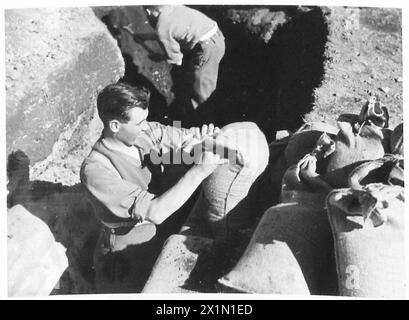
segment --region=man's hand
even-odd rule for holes
[[[207,139],[212,139],[216,137],[220,132],[220,128],[219,128],[215,126],[212,123],[208,125],[204,124],[201,128],[197,127],[193,128],[194,130],[192,138],[185,142],[183,146],[182,147],[184,151],[190,153],[190,152],[195,145],[202,143]]]
[[[213,123],[208,124],[210,125],[204,124],[201,129],[197,127],[196,129],[195,127],[195,133],[194,137],[199,140],[203,140],[208,137],[216,137],[219,132],[220,132],[220,128],[216,127]]]
[[[225,164],[229,162],[229,160],[223,158],[219,155],[212,152],[207,151],[203,151],[199,162],[196,166],[196,170],[205,177],[206,177],[212,173],[218,166]]]

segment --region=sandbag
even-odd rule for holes
[[[389,124],[389,116],[387,108],[382,105],[378,97],[371,95],[362,108],[359,115],[351,114],[341,114],[337,120],[338,126],[340,130],[335,138],[335,151],[331,157],[326,171],[325,180],[334,188],[345,188],[349,185],[347,179],[351,172],[364,161],[373,160],[380,158],[391,149],[388,142],[391,132],[387,129]]]
[[[325,195],[298,191],[285,192],[284,201],[292,201],[277,205],[267,210],[260,221],[243,255],[234,268],[226,275],[219,280],[222,285],[234,288],[243,292],[260,293],[291,294],[299,294],[304,295],[320,293],[321,278],[331,255],[332,241],[330,230],[324,207]]]
[[[387,185],[398,185],[404,187],[404,160],[402,156],[390,154],[378,159],[364,162],[355,168],[348,177],[348,185],[353,189],[362,189],[365,185],[375,183],[381,183]]]
[[[327,133],[329,137],[334,137],[338,131],[337,128],[328,123],[322,122],[310,122],[303,125],[293,134],[282,139],[269,144],[269,150],[270,154],[268,166],[263,174],[264,181],[260,182],[260,188],[257,190],[259,207],[263,209],[262,212],[279,202],[282,186],[283,177],[287,169],[302,159],[305,155],[313,150],[323,133]],[[325,172],[328,161],[326,160],[318,163],[317,172]]]
[[[316,145],[317,141],[325,131],[330,137],[334,137],[338,133],[338,129],[330,124],[318,122],[313,122],[311,123],[307,123],[300,127],[301,128],[289,138],[288,144],[285,150],[285,157],[289,166],[296,164],[300,160],[308,153],[312,151]]]
[[[404,154],[403,132],[403,123],[401,123],[397,126],[396,126],[392,133],[390,137],[390,149],[392,154],[398,154],[403,156]]]
[[[199,255],[208,249],[214,240],[207,238],[193,236],[175,235],[171,235],[166,241],[161,252],[141,293],[179,293],[200,292],[202,288],[189,286],[188,281],[196,265]]]
[[[249,122],[240,122],[227,125],[221,129],[221,133],[216,137],[216,143],[222,145],[226,144],[231,150],[238,150],[237,157],[239,163],[231,163],[220,166],[208,177],[202,182],[202,195],[199,200],[201,204],[196,204],[190,215],[202,216],[211,229],[214,238],[223,237],[228,233],[229,228],[240,228],[254,222],[254,214],[246,215],[250,211],[236,207],[246,197],[252,184],[265,169],[267,165],[269,151],[267,142],[265,137],[256,124]],[[200,213],[194,212],[199,209]]]
[[[384,153],[386,154],[390,154],[392,153],[391,146],[391,139],[393,131],[392,129],[388,128],[383,128],[382,131],[383,137],[382,144],[384,149]]]
[[[403,187],[394,185],[390,186],[382,184],[373,184],[359,190],[346,188],[335,190],[329,194],[327,201],[328,215],[334,239],[338,278],[340,294],[346,296],[380,298],[404,298],[406,281],[405,276],[404,206]]]
[[[381,129],[376,126],[370,125],[364,125],[360,128],[358,133],[354,132],[354,125],[348,122],[338,122],[340,130],[335,139],[335,152],[331,155],[325,175],[325,180],[334,188],[344,188],[348,186],[348,176],[355,168],[363,162],[369,160],[374,160],[383,157],[384,153],[384,148],[382,143],[383,139],[383,134]]]
[[[327,192],[333,188],[329,185],[325,180],[320,172],[329,158],[327,157],[334,152],[335,146],[335,142],[326,133],[322,133],[316,142],[316,144],[313,150],[305,155],[298,163],[289,167],[283,176],[282,187],[283,190],[294,190],[314,192]]]
[[[281,198],[282,203],[267,210],[260,221],[243,255],[234,268],[226,275],[219,280],[222,285],[246,292],[261,293],[294,294],[305,294],[336,293],[336,289],[331,290],[330,286],[322,284],[331,280],[331,274],[327,269],[335,269],[332,263],[332,238],[324,206],[327,193],[330,188],[321,178],[317,171],[317,164],[333,152],[334,142],[327,134],[321,132],[309,151],[297,164],[290,166],[284,175],[282,183]]]

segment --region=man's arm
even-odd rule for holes
[[[155,198],[155,195],[135,184],[121,178],[115,171],[110,169],[105,165],[96,161],[84,164],[81,169],[81,181],[84,185],[93,195],[97,199],[116,216],[123,219],[140,218],[150,221],[155,224],[160,224],[170,216],[185,203],[205,178],[209,175],[221,164],[226,163],[226,160],[220,158],[220,157],[209,152],[205,152],[202,156],[201,163],[193,166],[175,185],[160,196]]]
[[[216,127],[211,123],[208,125],[204,124],[201,128],[197,127],[193,127],[189,129],[180,128],[172,126],[166,126],[158,124],[152,124],[151,128],[156,132],[159,137],[160,143],[159,148],[163,148],[166,150],[174,149],[172,150],[183,149],[187,151],[194,147],[193,146],[202,142],[208,138],[212,138],[218,135],[220,131],[220,128]]]
[[[227,161],[219,156],[210,152],[204,152],[202,156],[201,163],[194,166],[178,181],[178,183],[168,190],[165,193],[151,201],[147,211],[145,219],[150,221],[155,224],[160,224],[170,216],[186,202],[203,180],[213,172],[219,165],[227,163]]]
[[[176,39],[174,38],[169,30],[164,30],[166,31],[158,31],[158,36],[161,43],[162,43],[166,53],[168,57],[167,62],[171,64],[175,64],[179,66],[182,64],[183,56],[181,52],[180,45]]]

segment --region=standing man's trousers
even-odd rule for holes
[[[195,110],[200,104],[205,102],[216,89],[219,69],[219,64],[225,53],[225,44],[224,37],[220,30],[218,30],[215,35],[208,39],[200,42],[194,47],[190,56],[187,62],[188,72],[190,78],[191,88],[191,102]]]

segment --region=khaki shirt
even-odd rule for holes
[[[104,224],[114,227],[135,224],[132,216],[145,217],[151,200],[160,193],[166,191],[160,181],[153,181],[153,179],[160,180],[160,168],[157,175],[152,170],[157,170],[160,166],[148,166],[146,160],[150,153],[163,154],[179,148],[193,138],[194,128],[188,130],[163,125],[156,122],[149,122],[150,130],[141,134],[135,145],[140,155],[139,159],[109,148],[102,137],[96,142],[88,157],[83,162],[80,173],[81,181],[97,203],[101,204],[109,211],[98,209],[97,215]]]
[[[203,36],[216,27],[217,29],[217,23],[202,13],[198,11],[185,6],[177,5],[173,6],[165,6],[162,10],[158,18],[156,29],[158,36],[164,47],[168,56],[168,62],[179,65],[181,64],[183,56],[181,49],[191,50],[199,41]]]

